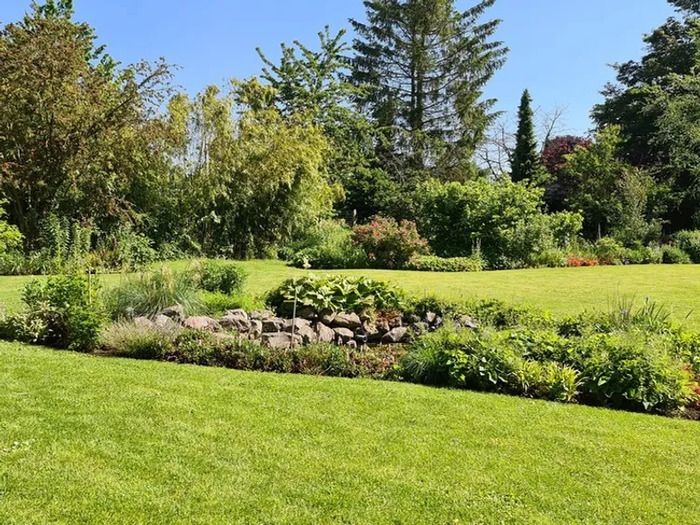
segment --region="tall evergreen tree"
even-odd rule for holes
[[[516,182],[524,180],[534,180],[540,169],[540,157],[538,153],[533,120],[533,112],[531,106],[532,100],[528,91],[529,90],[525,90],[522,95],[518,113],[518,127],[516,139],[516,144],[511,163],[511,179]]]
[[[400,180],[422,178],[429,174],[446,179],[465,178],[473,166],[472,157],[475,149],[483,140],[486,129],[496,116],[493,107],[496,100],[483,98],[483,88],[505,61],[507,50],[502,43],[492,39],[500,20],[481,21],[482,16],[496,0],[483,0],[463,11],[456,9],[454,0],[365,0],[367,22],[351,21],[357,35],[353,45],[356,53],[352,80],[366,91],[357,99],[360,105],[381,130],[378,153],[384,164]]]

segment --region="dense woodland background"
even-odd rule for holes
[[[700,3],[696,0],[670,0],[678,13],[644,38],[646,50],[641,60],[616,65],[617,83],[602,87],[605,100],[591,110],[597,128],[587,137],[548,135],[538,144],[530,95],[524,90],[515,134],[500,128],[495,102],[483,95],[484,87],[508,58],[507,44],[493,39],[499,22],[488,17],[495,0],[484,0],[461,12],[452,0],[367,0],[365,20],[349,20],[355,37],[324,27],[317,42],[284,44],[280,61],[269,60],[262,49],[260,76],[208,87],[192,98],[172,86],[172,66],[165,62],[124,65],[97,44],[92,27],[74,19],[71,0],[49,0],[32,4],[24,19],[5,25],[0,32],[0,188],[6,220],[0,224],[0,266],[3,273],[47,273],[77,261],[101,268],[134,267],[154,260],[193,255],[240,258],[283,257],[299,265],[438,269],[446,258],[462,258],[458,269],[621,263],[700,261],[700,176]]]

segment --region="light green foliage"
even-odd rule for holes
[[[117,322],[109,325],[101,335],[100,342],[101,349],[114,356],[138,359],[159,359],[173,352],[175,339],[179,333],[180,329],[163,329],[136,324],[129,322]]]
[[[26,285],[22,296],[25,307],[23,318],[24,326],[33,327],[34,333],[31,342],[76,351],[90,351],[96,348],[101,328],[105,319],[99,291],[99,286],[94,277],[77,274],[50,277],[44,282],[36,280]]]
[[[320,222],[307,230],[301,239],[294,241],[282,252],[293,266],[301,268],[305,267],[319,269],[363,268],[368,267],[369,263],[367,256],[363,249],[354,243],[352,230],[342,222],[328,219]]]
[[[411,258],[405,266],[407,270],[435,272],[477,272],[482,270],[484,265],[483,261],[478,254],[467,257],[456,257],[446,258],[430,255],[416,255]]]
[[[201,301],[199,295],[199,277],[196,272],[191,271],[175,272],[164,265],[153,271],[123,277],[120,283],[106,292],[105,301],[108,311],[114,320],[139,316],[155,316],[164,309],[171,306],[180,305],[184,309],[186,316],[195,313],[201,308]]]
[[[678,232],[674,237],[674,240],[677,246],[686,253],[695,264],[700,264],[700,230],[686,230]]]
[[[206,260],[200,264],[196,270],[200,275],[200,284],[203,289],[210,292],[219,292],[231,295],[242,292],[247,278],[247,274],[240,265],[232,261],[220,260]]]
[[[620,127],[611,126],[599,132],[594,142],[586,148],[577,148],[575,152],[567,156],[567,161],[564,167],[565,175],[575,182],[573,191],[567,203],[570,209],[580,210],[584,217],[584,230],[589,238],[598,238],[609,233],[617,235],[626,243],[638,241],[644,242],[658,236],[659,230],[658,224],[648,208],[648,201],[653,182],[649,175],[621,160],[619,147],[621,143]]]
[[[494,183],[484,180],[462,183],[441,183],[434,181],[424,184],[415,195],[421,204],[418,219],[419,230],[428,240],[435,253],[443,257],[466,256],[480,253],[491,268],[507,268],[527,266],[536,254],[552,247],[565,247],[574,242],[578,235],[581,222],[580,216],[571,213],[546,215],[541,211],[542,201],[542,190],[506,180]]]
[[[278,110],[271,107],[276,91],[252,80],[235,84],[233,93],[221,96],[217,88],[209,88],[189,105],[188,126],[191,130],[185,141],[186,147],[182,153],[186,157],[185,199],[189,215],[182,217],[185,229],[205,253],[242,257],[265,256],[330,212],[335,195],[325,173],[325,156],[328,150],[328,143],[319,127],[300,120],[284,119]],[[241,116],[234,121],[232,116],[234,107]]]
[[[268,295],[268,303],[281,315],[290,315],[293,311],[295,298],[297,302],[297,308],[306,307],[312,308],[317,312],[371,312],[400,309],[404,301],[402,292],[389,284],[362,277],[358,278],[351,278],[339,276],[329,276],[323,277],[310,276],[286,281],[279,287]]]

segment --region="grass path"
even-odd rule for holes
[[[698,423],[491,395],[382,382],[264,374],[94,357],[0,343],[0,522],[4,524],[89,523],[450,524],[489,523],[699,523],[696,472],[700,459]]]

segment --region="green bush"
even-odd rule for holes
[[[662,248],[662,262],[665,264],[690,264],[691,260],[688,254],[683,251],[680,247],[671,245],[664,245]]]
[[[152,246],[152,241],[144,235],[136,231],[130,226],[122,225],[115,232],[98,242],[94,255],[94,265],[108,269],[119,269],[130,272],[142,270],[157,259],[158,254]]]
[[[700,264],[700,230],[683,230],[685,231],[680,231],[675,234],[674,239],[677,246],[689,256],[693,263]]]
[[[58,348],[79,351],[90,351],[96,347],[104,320],[104,316],[97,285],[94,280],[84,275],[75,274],[47,278],[45,282],[35,280],[26,285],[22,297],[26,307],[23,321],[24,325],[20,330],[26,335],[28,326],[35,333],[32,342]]]
[[[649,246],[647,247],[640,247],[630,248],[625,251],[624,256],[625,263],[630,264],[661,264],[663,260],[663,252],[660,246]]]
[[[233,262],[222,260],[207,260],[201,264],[200,275],[201,273],[201,287],[205,290],[211,292],[220,292],[226,294],[236,294],[242,292],[247,276],[245,270]]]
[[[551,248],[535,254],[531,257],[531,266],[538,268],[553,268],[566,267],[568,254],[565,250],[558,248]]]
[[[352,278],[344,276],[329,276],[323,277],[309,276],[296,279],[287,280],[283,284],[268,295],[268,304],[277,311],[278,315],[292,315],[295,296],[297,300],[297,308],[308,307],[317,312],[369,312],[373,311],[400,310],[404,304],[403,293],[387,283],[362,277],[358,278]]]
[[[480,256],[460,257],[444,258],[431,255],[414,255],[405,266],[405,269],[416,271],[445,272],[477,272],[483,270],[483,262]]]
[[[392,218],[385,218],[377,216],[368,224],[356,226],[353,230],[353,241],[364,250],[371,265],[376,268],[395,269],[403,268],[412,257],[428,253],[427,242],[420,237],[414,222],[405,220],[398,222]]]
[[[627,251],[623,245],[611,237],[603,237],[596,242],[593,248],[593,253],[601,265],[616,265],[623,264]]]
[[[228,310],[241,309],[248,311],[258,310],[264,308],[264,301],[255,297],[249,295],[239,294],[230,295],[219,292],[203,292],[200,296],[202,307],[202,312],[211,315],[215,315],[220,314]]]
[[[198,286],[199,277],[194,272],[175,272],[164,266],[152,272],[125,277],[120,284],[108,291],[105,296],[105,302],[110,316],[114,319],[121,319],[139,316],[153,317],[164,309],[174,305],[180,305],[185,311],[185,315],[190,315],[200,310],[202,306]]]
[[[286,258],[292,265],[301,268],[305,267],[321,269],[362,268],[367,268],[369,264],[365,251],[354,243],[352,230],[339,221],[325,220],[311,230],[303,240],[290,246]]]

